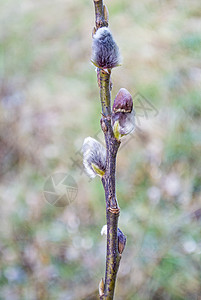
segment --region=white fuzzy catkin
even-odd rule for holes
[[[115,41],[114,40],[112,35],[108,27],[100,27],[96,32],[93,37],[92,48],[92,61],[97,67],[106,69],[109,68],[113,68],[117,66],[121,63],[121,59],[119,49]]]
[[[101,176],[101,175],[97,173],[93,166],[93,165],[102,172],[104,173],[105,172],[106,164],[106,150],[99,142],[94,139],[90,137],[86,137],[88,138],[85,138],[82,148],[83,156],[83,162],[86,172],[89,176],[89,177],[93,178],[97,175]]]
[[[101,235],[104,236],[102,235],[107,235],[107,225],[104,225],[101,230]]]

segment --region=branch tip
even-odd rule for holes
[[[104,18],[107,23],[109,22],[109,13],[108,9],[106,5],[103,6],[104,10]]]

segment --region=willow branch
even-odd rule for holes
[[[97,68],[98,83],[100,90],[100,97],[102,109],[101,127],[105,135],[106,149],[106,168],[105,173],[102,178],[102,182],[105,192],[107,227],[107,243],[106,266],[104,286],[102,279],[99,286],[100,299],[106,300],[113,299],[114,295],[115,285],[118,270],[121,257],[122,249],[120,246],[122,239],[125,245],[125,237],[122,232],[118,228],[118,221],[120,210],[116,197],[115,183],[116,165],[116,158],[120,143],[114,136],[113,130],[111,124],[111,82],[110,78],[111,74],[111,70],[105,70]],[[106,8],[103,4],[103,0],[94,0],[96,23],[95,32],[99,27],[108,26],[108,13]]]
[[[105,5],[103,5],[103,1],[101,0],[94,0],[95,14],[96,22],[95,20],[96,25],[96,29],[100,28],[101,27],[106,26],[107,28],[108,24],[108,13],[107,9]]]
[[[110,70],[107,72],[101,69],[98,69],[97,71],[99,83],[100,91],[100,97],[102,109],[102,112],[104,116],[111,116],[111,101],[110,80],[111,72]]]
[[[106,171],[102,179],[103,186],[105,191],[106,207],[107,229],[107,243],[106,266],[104,296],[105,297],[101,299],[113,299],[114,294],[115,284],[117,273],[121,256],[118,250],[118,233],[117,235],[118,227],[118,220],[120,211],[116,197],[115,184],[116,155],[120,144],[115,138],[113,132],[111,125],[110,117],[103,117],[101,122],[102,126],[105,136],[107,156],[106,163]]]

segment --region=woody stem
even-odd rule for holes
[[[97,71],[98,83],[100,90],[100,96],[102,111],[103,116],[101,120],[101,126],[105,136],[106,148],[106,168],[105,173],[102,178],[102,182],[104,189],[105,193],[106,207],[107,229],[107,243],[106,266],[104,288],[104,294],[101,290],[100,299],[106,300],[113,299],[114,297],[115,284],[121,256],[119,252],[118,243],[118,221],[120,210],[116,197],[115,183],[116,171],[116,158],[120,143],[114,136],[114,135],[111,123],[111,81],[110,83],[111,70],[105,70],[98,68]],[[101,27],[108,26],[108,20],[109,19],[105,20],[103,0],[94,0],[96,21],[96,30]]]

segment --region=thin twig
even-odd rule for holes
[[[115,179],[116,157],[117,153],[120,143],[115,139],[109,118],[102,118],[102,128],[104,128],[105,139],[106,143],[107,156],[106,163],[106,171],[102,179],[103,186],[105,191],[106,205],[107,231],[107,244],[106,267],[105,282],[104,295],[105,299],[113,299],[115,286],[116,277],[119,265],[121,255],[119,254],[118,247],[118,237],[117,233],[118,227],[118,221],[120,210],[117,202],[115,188]]]
[[[110,84],[110,80],[111,72],[109,71],[107,72],[103,70],[99,69],[97,71],[99,82],[100,92],[100,96],[102,108],[102,111],[103,115],[108,116],[112,115],[111,114],[111,97]]]
[[[101,291],[100,299],[106,300],[113,299],[114,296],[115,284],[121,256],[118,240],[118,232],[122,235],[124,241],[125,237],[123,234],[118,228],[118,221],[120,210],[116,197],[115,184],[115,180],[116,158],[120,143],[114,136],[113,130],[111,124],[111,82],[110,78],[111,74],[111,70],[97,69],[98,83],[100,90],[100,95],[102,110],[101,127],[105,135],[106,149],[106,171],[102,178],[102,183],[105,191],[106,207],[107,229],[107,243],[106,266],[104,289],[104,295]],[[108,26],[108,14],[106,6],[104,6],[102,0],[94,0],[96,21],[96,25],[95,32],[99,27]]]
[[[108,26],[108,21],[105,17],[105,16],[107,12],[107,10],[103,4],[103,1],[101,0],[94,0],[95,11],[95,15],[96,21],[95,20],[96,25],[96,29],[97,29],[104,26]]]

